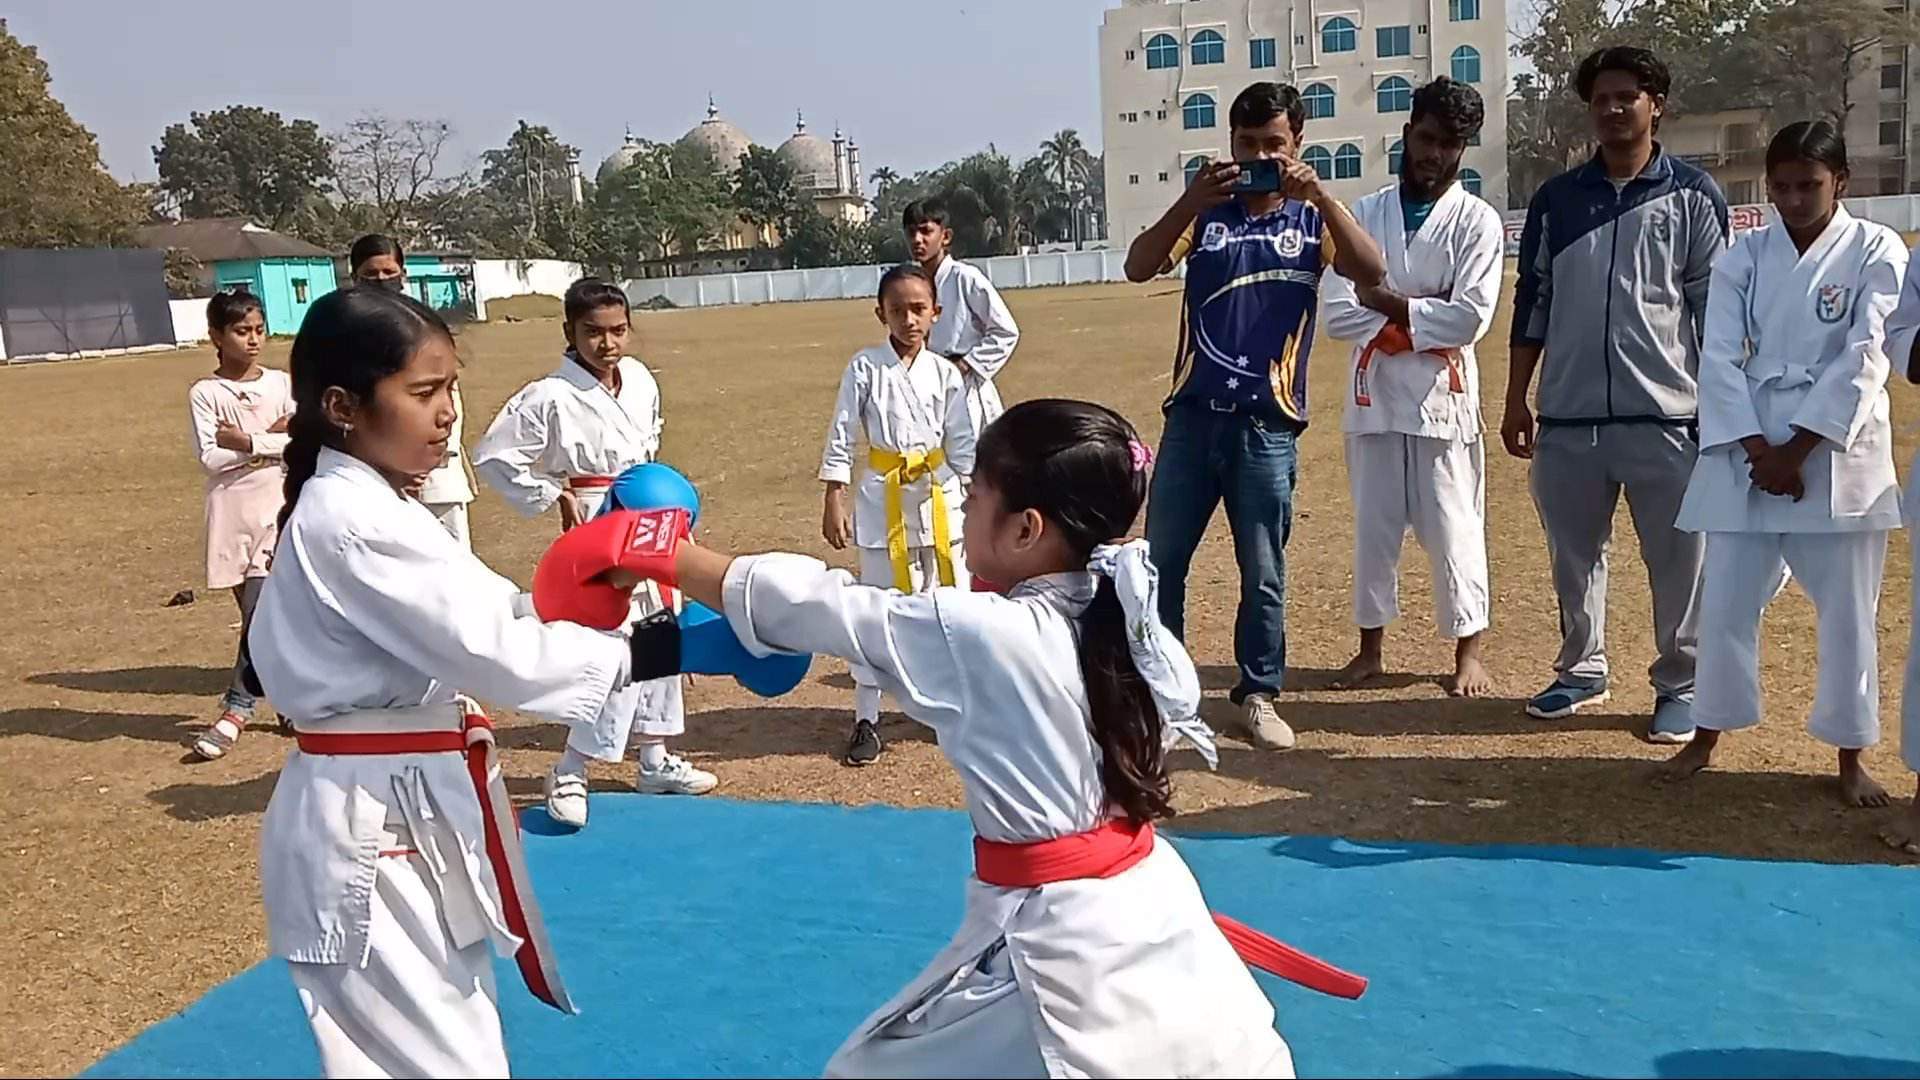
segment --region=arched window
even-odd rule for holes
[[[1451,55],[1451,76],[1454,81],[1466,83],[1478,83],[1481,78],[1481,54],[1470,45],[1462,45],[1454,50]]]
[[[1188,130],[1213,128],[1216,122],[1215,117],[1216,103],[1213,97],[1205,93],[1195,93],[1187,97],[1182,103],[1183,127]]]
[[[1473,195],[1478,196],[1482,195],[1482,188],[1483,184],[1481,175],[1477,170],[1470,168],[1462,168],[1457,175],[1458,180],[1464,190]]]
[[[1330,87],[1323,83],[1312,83],[1302,93],[1307,119],[1322,119],[1335,117],[1336,108],[1336,95]]]
[[[1397,139],[1391,146],[1388,153],[1388,170],[1391,175],[1397,176],[1401,173],[1404,151],[1404,140]]]
[[[1410,112],[1412,105],[1412,87],[1408,80],[1399,76],[1392,76],[1382,81],[1377,88],[1377,111],[1381,113]]]
[[[1339,147],[1334,156],[1334,179],[1355,179],[1362,175],[1362,154],[1358,146],[1348,143]]]
[[[1193,65],[1222,64],[1225,58],[1225,38],[1217,31],[1208,29],[1200,31],[1193,36],[1191,44],[1192,61]]]
[[[1326,21],[1322,26],[1321,50],[1326,53],[1332,53],[1354,51],[1357,47],[1357,29],[1354,23],[1348,18],[1337,16]]]
[[[1180,49],[1177,41],[1171,34],[1155,34],[1146,44],[1147,66],[1149,70],[1179,67]]]
[[[1191,186],[1199,172],[1208,164],[1208,158],[1202,155],[1197,155],[1188,159],[1185,163],[1183,169],[1185,177],[1185,185]]]
[[[1333,179],[1333,159],[1331,153],[1323,146],[1310,146],[1302,153],[1302,160],[1308,165],[1313,168],[1320,179],[1325,180]]]
[[[1449,19],[1454,22],[1479,20],[1480,16],[1480,0],[1449,0]]]

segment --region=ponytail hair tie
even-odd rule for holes
[[[1183,739],[1199,751],[1211,770],[1217,766],[1218,757],[1212,729],[1197,715],[1202,691],[1191,658],[1159,621],[1157,579],[1148,544],[1143,539],[1095,547],[1087,570],[1112,582],[1124,616],[1130,657],[1152,695],[1162,726],[1163,745],[1169,749]],[[1145,448],[1137,441],[1129,444],[1145,453]]]
[[[1152,450],[1138,439],[1128,441],[1128,450],[1130,455],[1133,473],[1141,473],[1147,471],[1154,460]]]

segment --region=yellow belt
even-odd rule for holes
[[[880,449],[869,450],[868,465],[886,482],[885,503],[888,522],[887,546],[896,588],[903,593],[913,593],[903,501],[903,486],[933,474],[945,461],[943,449],[913,451],[904,454]],[[952,586],[957,584],[951,556],[950,526],[943,485],[936,480],[930,480],[934,551],[940,585]]]

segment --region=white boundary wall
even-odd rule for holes
[[[522,260],[502,259],[477,259],[473,263],[477,318],[485,319],[484,306],[487,301],[528,294],[546,295],[558,298],[564,297],[566,290],[572,283],[585,275],[583,267],[578,263],[549,259]]]
[[[169,304],[176,343],[183,345],[208,340],[207,309],[209,298],[193,298],[189,299],[170,299]]]
[[[801,270],[784,270],[648,279],[630,279],[622,285],[635,305],[663,296],[680,308],[833,299],[872,299],[886,266],[865,265]],[[998,290],[1124,281],[1125,251],[1101,249],[994,257],[967,261],[984,271]]]

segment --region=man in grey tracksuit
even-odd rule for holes
[[[1607,699],[1609,672],[1604,644],[1608,544],[1618,497],[1624,488],[1650,578],[1658,658],[1649,671],[1657,699],[1648,738],[1669,744],[1691,741],[1698,595],[1705,539],[1673,525],[1696,457],[1696,372],[1711,266],[1729,244],[1728,210],[1722,193],[1707,173],[1664,154],[1653,138],[1671,81],[1666,66],[1647,50],[1618,46],[1596,52],[1581,65],[1576,84],[1592,115],[1600,148],[1590,161],[1546,182],[1530,203],[1521,248],[1502,439],[1511,455],[1532,460],[1531,486],[1548,544],[1563,636],[1553,684],[1529,700],[1527,712],[1544,720],[1563,717]],[[1538,366],[1538,420],[1528,406],[1528,389]]]

